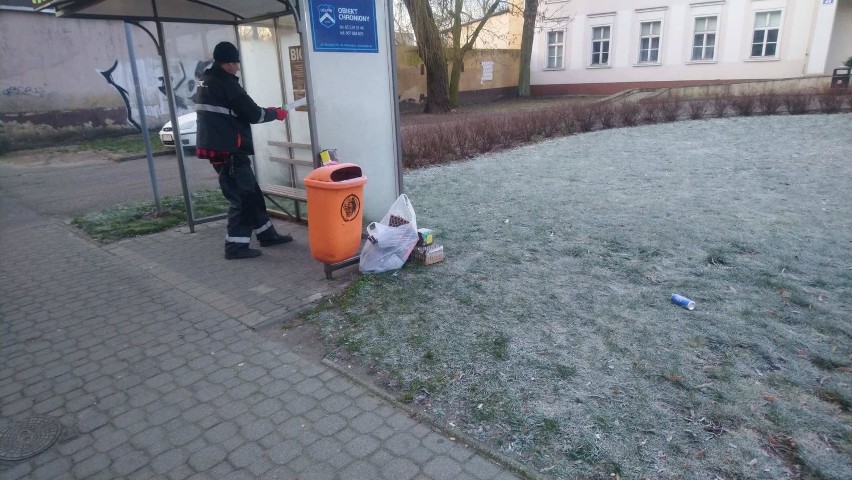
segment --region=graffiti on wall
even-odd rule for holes
[[[108,84],[109,84],[118,91],[122,98],[126,107],[127,113],[127,121],[139,131],[142,131],[141,126],[132,118],[133,110],[130,101],[128,91],[120,85],[116,83],[112,76],[118,65],[118,61],[117,59],[110,68],[106,70],[99,70],[99,73],[104,77]]]
[[[172,89],[178,116],[183,111],[194,110],[194,106],[197,92],[197,80],[212,63],[212,61],[197,61],[190,77],[183,61],[177,64],[179,72],[178,78],[172,82]],[[99,72],[110,85],[121,95],[127,110],[127,121],[141,132],[141,128],[134,118],[134,111],[128,90],[115,80],[114,74],[119,67],[119,63],[117,59],[108,70],[99,70]],[[161,111],[168,111],[168,106],[164,76],[160,75],[158,79],[160,84],[157,88],[161,95]]]
[[[2,95],[10,97],[13,96],[25,96],[44,97],[45,93],[45,89],[41,87],[32,87],[28,86],[24,87],[16,86],[12,86],[6,88],[2,90]]]

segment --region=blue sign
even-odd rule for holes
[[[309,0],[310,16],[314,50],[320,52],[355,52],[378,53],[378,46],[377,26],[375,10],[375,0]]]

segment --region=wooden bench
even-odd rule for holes
[[[314,168],[313,161],[300,159],[286,158],[272,155],[268,158],[273,162],[288,165],[290,177],[290,185],[280,185],[268,184],[260,185],[261,191],[267,200],[277,207],[277,210],[272,209],[269,213],[278,214],[304,223],[307,221],[304,217],[300,204],[307,202],[306,190],[297,186],[297,176],[296,167],[303,167]],[[311,149],[310,144],[302,144],[290,142],[274,141],[268,141],[269,146],[282,147],[292,149]],[[277,202],[282,199],[290,200],[293,202],[295,214],[291,214]]]

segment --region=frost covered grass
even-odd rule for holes
[[[432,266],[409,264],[398,272],[360,277],[344,296],[322,305],[309,316],[327,340],[333,360],[367,364],[387,389],[450,427],[455,428],[553,478],[615,478],[754,479],[802,478],[847,479],[852,477],[852,253],[852,139],[852,114],[724,118],[605,130],[551,140],[458,163],[406,172],[404,186],[416,210],[418,226],[432,228],[447,258]],[[671,293],[683,294],[698,303],[693,312],[670,303]]]

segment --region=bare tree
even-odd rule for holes
[[[417,40],[418,53],[426,68],[427,96],[424,109],[424,113],[442,113],[450,111],[450,105],[448,96],[449,86],[446,58],[440,33],[428,0],[404,0]]]
[[[518,87],[518,95],[521,97],[530,97],[530,66],[536,19],[538,15],[538,10],[539,0],[525,0],[524,11],[523,16],[524,20],[522,33],[519,72]]]
[[[464,58],[468,52],[472,50],[480,33],[485,25],[497,10],[500,5],[506,2],[502,0],[492,0],[482,17],[472,22],[466,21],[465,4],[464,0],[455,0],[452,5],[452,9],[447,13],[451,21],[450,32],[450,54],[451,66],[449,88],[449,100],[451,105],[456,105],[458,101],[458,93]],[[476,25],[466,38],[462,39],[462,26],[468,23],[472,23]]]

